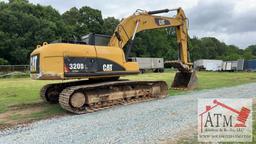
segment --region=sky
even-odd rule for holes
[[[186,14],[189,19],[189,33],[190,37],[196,36],[200,38],[203,37],[215,37],[221,41],[231,45],[232,44],[237,46],[241,48],[245,48],[249,45],[256,44],[256,0],[28,0],[34,4],[49,5],[55,8],[61,13],[63,13],[73,7],[79,8],[83,6],[89,6],[101,10],[104,18],[111,16],[113,16],[120,19],[128,16],[134,12],[138,9],[149,10],[155,10],[169,8],[169,9],[174,8],[182,7]]]

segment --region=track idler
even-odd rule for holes
[[[177,72],[172,83],[171,87],[175,89],[186,89],[190,90],[196,88],[197,86],[197,78],[196,73],[195,71],[187,72],[188,71],[184,72],[178,71],[180,72]]]

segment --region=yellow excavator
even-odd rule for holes
[[[51,103],[59,103],[62,108],[73,113],[81,114],[111,107],[115,105],[135,103],[155,99],[166,97],[168,94],[168,84],[164,81],[134,81],[119,79],[120,76],[139,74],[139,68],[138,63],[129,61],[129,55],[136,33],[145,30],[172,27],[176,28],[177,41],[179,45],[179,59],[175,61],[169,61],[168,64],[178,69],[172,84],[172,88],[181,88],[192,89],[196,87],[197,78],[195,73],[192,68],[192,64],[189,59],[188,40],[187,19],[182,8],[176,9],[167,9],[152,11],[146,11],[138,10],[132,15],[122,20],[115,30],[113,36],[109,36],[97,34],[89,34],[81,38],[81,41],[56,41],[50,44],[45,42],[43,45],[38,45],[36,49],[31,53],[30,68],[32,79],[41,80],[70,80],[74,79],[76,81],[70,81],[45,85],[40,91],[40,95],[44,101]],[[157,14],[170,12],[171,11],[178,11],[174,17],[170,17],[155,15]],[[123,49],[128,43],[126,50]]]

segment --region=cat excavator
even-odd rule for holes
[[[169,61],[166,63],[178,69],[178,70],[171,85],[173,88],[192,89],[196,87],[197,79],[195,72],[192,68],[192,64],[189,58],[188,40],[187,19],[181,7],[176,9],[167,9],[152,11],[137,10],[134,14],[122,20],[117,26],[112,36],[108,36],[99,34],[89,34],[81,38],[81,41],[56,41],[49,44],[45,42],[37,47],[31,54],[30,63],[31,78],[37,80],[69,80],[64,82],[48,84],[41,88],[40,95],[45,102],[54,103],[59,103],[62,108],[70,112],[77,114],[82,114],[108,108],[115,105],[136,103],[166,97],[168,94],[168,84],[164,81],[132,81],[124,79],[119,79],[120,76],[139,74],[139,68],[138,63],[129,61],[129,56],[136,34],[141,31],[155,29],[172,27],[176,28],[177,41],[179,46],[178,51],[179,55],[177,61]],[[176,11],[177,13],[174,17],[160,16],[156,14],[171,12],[169,11]]]

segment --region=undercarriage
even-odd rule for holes
[[[78,114],[82,114],[108,108],[117,105],[123,105],[141,102],[167,97],[168,93],[168,87],[165,81],[130,81],[126,80],[106,81],[101,82],[97,81],[89,80],[83,80],[79,81],[69,82],[63,83],[49,84],[43,87],[40,94],[43,100],[50,103],[59,103],[62,108],[70,112]]]

